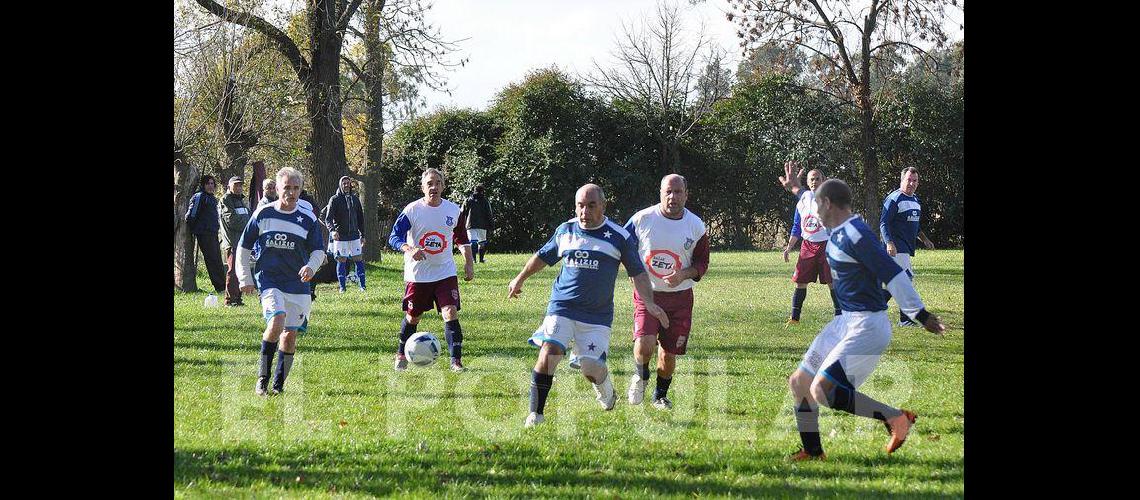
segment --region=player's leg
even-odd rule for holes
[[[337,263],[336,267],[336,271],[339,287],[339,292],[344,293],[346,290],[347,274],[347,258],[342,255],[339,247],[340,242],[337,242],[337,250],[335,258]]]
[[[846,318],[842,316],[834,316],[813,340],[806,351],[798,367],[789,379],[789,387],[792,393],[796,412],[796,422],[803,448],[789,458],[794,461],[816,458],[823,458],[823,450],[819,440],[818,420],[819,412],[819,403],[812,395],[810,390],[812,379],[822,368],[823,362],[829,354],[842,339],[846,329]]]
[[[416,333],[421,316],[426,311],[432,308],[432,299],[428,290],[430,284],[424,283],[407,282],[404,298],[402,299],[401,308],[404,313],[399,333],[395,361],[395,371],[406,371],[408,361],[404,353],[405,344],[410,337]]]
[[[357,253],[351,257],[355,265],[355,272],[359,286],[362,291],[366,290],[365,281],[365,266],[363,261],[362,250],[359,246],[359,240],[357,240],[357,248],[355,249]]]
[[[856,390],[873,372],[890,341],[890,322],[884,310],[876,313],[850,313],[843,316],[851,316],[846,323],[846,332],[843,338],[823,361],[821,370],[816,373],[810,388],[811,394],[816,401],[834,409],[884,422],[890,431],[891,438],[887,446],[888,454],[903,444],[915,417],[914,413],[882,403]]]
[[[647,313],[644,304],[634,291],[634,322],[633,326],[634,346],[634,356],[636,375],[631,378],[630,386],[627,392],[628,402],[633,405],[640,404],[644,398],[644,394],[650,375],[649,364],[652,358],[658,339],[657,334],[660,328],[660,323],[655,317]]]
[[[672,409],[672,403],[667,397],[669,388],[674,374],[676,363],[676,356],[685,354],[691,328],[693,297],[692,288],[681,292],[654,294],[658,305],[664,309],[669,318],[669,327],[659,331],[659,346],[657,369],[657,376],[653,398],[654,407],[660,409]]]
[[[552,383],[555,370],[558,364],[566,354],[566,346],[573,337],[573,330],[572,325],[568,325],[566,319],[556,316],[546,316],[542,324],[532,335],[528,340],[529,344],[540,348],[538,357],[532,371],[532,383],[530,393],[530,412],[525,422],[526,428],[542,423],[544,419],[543,414],[546,402]]]
[[[283,293],[276,289],[269,289],[261,292],[261,300],[264,318],[266,319],[266,327],[263,333],[260,352],[258,378],[255,393],[259,395],[267,395],[270,378],[270,372],[277,346],[285,324],[286,316],[286,306]]]
[[[435,302],[444,322],[444,331],[451,360],[451,370],[458,372],[466,371],[461,362],[463,334],[458,315],[461,305],[457,277],[453,276],[437,282],[434,292],[434,298]]]
[[[284,318],[284,329],[278,343],[278,360],[271,394],[284,393],[284,385],[292,366],[295,352],[298,333],[306,330],[311,307],[311,296],[307,294],[284,294],[286,315],[280,316]]]
[[[574,340],[573,353],[577,356],[583,376],[592,383],[596,394],[596,399],[604,410],[612,410],[616,402],[616,391],[606,363],[608,348],[610,342],[611,328],[606,325],[595,325],[572,320],[574,331]]]
[[[801,439],[802,449],[790,458],[795,461],[806,460],[815,458],[822,459],[826,458],[821,444],[819,430],[819,405],[815,400],[810,391],[813,375],[801,366],[792,373],[788,380],[789,388],[793,398],[797,430]]]

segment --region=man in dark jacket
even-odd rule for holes
[[[243,179],[239,176],[232,176],[228,182],[228,189],[222,200],[219,212],[221,224],[221,248],[226,260],[227,276],[224,302],[226,306],[239,306],[243,305],[240,287],[236,274],[236,249],[242,232],[249,220],[252,213],[247,205],[243,195]]]
[[[489,234],[493,231],[493,217],[489,202],[484,195],[484,189],[483,185],[477,185],[472,195],[466,200],[460,218],[466,216],[466,227],[471,245],[472,252],[478,255],[478,262],[483,263]]]
[[[364,217],[359,197],[353,193],[353,179],[345,175],[339,179],[338,192],[330,198],[326,207],[325,223],[329,230],[332,243],[332,252],[337,263],[337,275],[340,292],[345,292],[347,277],[347,261],[350,257],[355,262],[355,272],[360,289],[365,291],[365,268],[362,255],[362,248],[365,243],[361,230]]]
[[[226,284],[226,275],[222,262],[219,244],[219,216],[215,194],[216,182],[212,176],[207,175],[202,178],[199,191],[191,198],[185,218],[189,230],[196,239],[204,260],[215,293],[224,292]]]

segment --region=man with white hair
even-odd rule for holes
[[[259,289],[264,318],[268,322],[262,338],[259,372],[255,393],[260,395],[281,393],[292,365],[296,347],[297,333],[307,329],[311,305],[309,281],[325,259],[323,234],[314,212],[298,204],[303,180],[302,174],[292,168],[286,167],[278,171],[276,184],[278,200],[257,208],[242,234],[238,250],[238,276],[243,293],[253,293]],[[271,366],[275,352],[279,355],[272,390],[268,389]],[[255,266],[251,270],[251,254],[256,246],[260,255]]]

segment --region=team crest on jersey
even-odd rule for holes
[[[663,278],[681,268],[681,261],[680,256],[666,249],[652,250],[648,255],[645,261],[646,267],[653,275],[659,278]]]
[[[443,252],[447,247],[447,242],[445,236],[438,232],[433,231],[425,234],[419,239],[419,245],[427,254],[435,255]]]
[[[684,248],[687,250],[691,249],[692,245],[694,244],[694,240],[690,238],[686,238],[685,241]]]
[[[448,226],[453,226],[454,224],[454,220],[452,216],[446,216],[446,220],[445,224]]]

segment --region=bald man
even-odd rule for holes
[[[660,203],[641,210],[631,217],[625,227],[639,241],[639,257],[648,272],[654,301],[668,314],[669,326],[664,328],[644,307],[644,302],[636,289],[633,294],[634,308],[634,356],[637,375],[632,378],[627,394],[629,403],[635,405],[642,402],[649,377],[649,363],[657,347],[656,385],[653,397],[653,407],[660,409],[672,409],[672,403],[667,397],[676,364],[676,356],[685,354],[690,333],[693,304],[693,288],[707,271],[709,263],[709,240],[704,222],[685,207],[687,200],[687,180],[678,174],[669,174],[660,181]]]
[[[533,371],[530,398],[530,411],[524,427],[532,427],[544,421],[543,411],[557,365],[571,347],[582,374],[593,384],[599,403],[604,410],[612,410],[616,401],[616,392],[606,364],[613,317],[613,297],[618,266],[622,264],[644,301],[647,312],[656,318],[667,329],[670,322],[664,311],[654,303],[650,281],[639,259],[637,237],[604,216],[606,204],[603,190],[598,185],[586,184],[578,190],[575,197],[576,217],[560,225],[548,242],[531,257],[520,272],[509,284],[508,298],[519,297],[526,278],[562,260],[563,266],[554,282],[544,321],[528,340],[529,344],[540,349]]]

